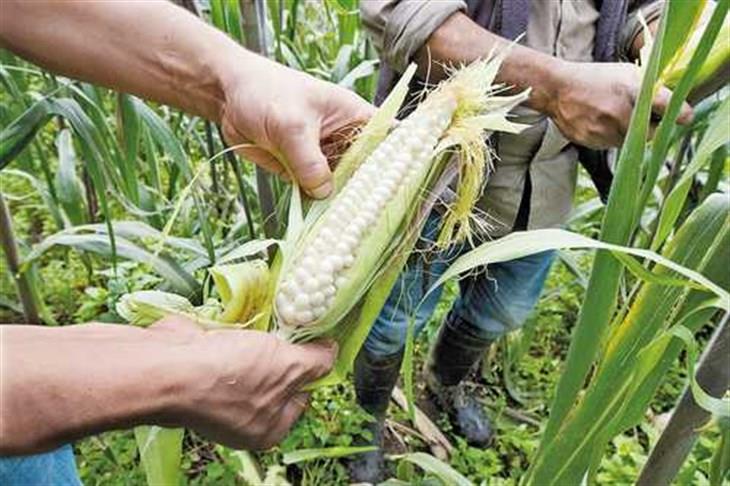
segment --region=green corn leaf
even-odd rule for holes
[[[711,51],[694,80],[694,87],[700,86],[716,75],[721,68],[725,67],[730,59],[730,44],[727,40],[730,35],[730,20],[726,17],[720,33],[712,46]],[[692,58],[692,54],[697,50],[701,39],[700,32],[695,28],[693,32],[669,65],[662,74],[662,80],[667,87],[674,88],[685,73]],[[700,22],[705,21],[717,6],[717,2],[702,2],[705,4]]]
[[[641,364],[641,352],[678,316],[674,309],[682,309],[688,297],[695,291],[650,282],[644,283],[621,320],[603,347],[601,360],[581,398],[574,403],[555,437],[534,460],[530,484],[577,484],[586,472],[591,462],[615,433],[639,412],[631,406],[637,388],[632,379],[642,380],[636,374]],[[691,276],[673,265],[681,265],[683,269],[692,268],[689,272],[695,275],[706,272],[717,275],[717,264],[727,259],[730,242],[730,221],[726,217],[730,202],[722,196],[718,195],[710,198],[691,215],[665,250],[665,254],[656,260],[666,267],[658,267],[654,272],[662,274],[673,272]],[[717,304],[725,309],[730,303],[727,290],[714,283]],[[727,288],[728,277],[721,277],[722,285]],[[707,313],[698,313],[706,319],[710,317]],[[674,260],[672,266],[665,265]]]
[[[140,189],[138,181],[137,166],[137,160],[140,143],[140,132],[141,128],[140,124],[139,115],[136,109],[137,104],[134,103],[132,96],[120,92],[117,96],[119,137],[122,153],[119,159],[121,165],[121,169],[123,179],[127,188],[127,192],[135,205],[139,205],[140,201]]]
[[[728,143],[728,128],[730,124],[730,96],[728,96],[710,118],[708,128],[692,160],[683,172],[682,176],[665,200],[659,219],[658,227],[651,248],[656,251],[669,235],[681,212],[694,177],[708,162],[715,151],[722,146]]]
[[[442,481],[444,485],[455,486],[471,486],[474,484],[450,466],[431,455],[421,452],[388,456],[392,460],[401,460],[411,462],[427,472],[435,475]]]
[[[220,265],[228,264],[238,260],[257,255],[257,256],[261,256],[265,255],[268,249],[273,246],[281,244],[281,240],[271,239],[257,239],[248,241],[223,255],[218,261],[219,266]]]
[[[185,152],[178,138],[165,121],[151,108],[147,104],[136,98],[130,96],[129,101],[130,105],[129,110],[134,110],[140,121],[147,127],[151,139],[162,148],[163,153],[167,155],[185,177],[188,181],[193,175],[193,169]]]
[[[79,225],[85,222],[87,214],[84,191],[82,184],[76,173],[76,159],[70,130],[66,129],[60,131],[56,141],[59,164],[55,181],[57,197],[65,212],[70,222],[74,225]]]
[[[556,229],[544,229],[524,232],[516,232],[492,242],[485,243],[457,258],[429,289],[429,294],[450,279],[456,277],[476,268],[493,263],[503,262],[550,250],[588,248],[603,250],[608,250],[615,253],[625,253],[644,258],[660,264],[699,284],[724,299],[730,299],[730,294],[702,275],[693,270],[684,267],[652,251],[606,243],[581,235],[564,230]],[[667,284],[667,280],[659,278],[658,282]],[[642,273],[647,278],[651,278],[648,273]],[[669,280],[673,284],[678,283],[673,280]]]
[[[675,123],[683,103],[687,97],[693,85],[693,81],[709,53],[713,43],[719,32],[730,5],[730,0],[720,0],[704,32],[701,40],[694,53],[687,69],[675,88],[655,135],[648,163],[645,168],[645,173],[635,217],[638,219],[656,182],[657,177],[673,140],[675,129]],[[673,8],[687,9],[686,5],[692,5],[693,2],[673,2],[669,4],[667,15],[671,15]],[[667,42],[662,51],[663,53],[672,48],[672,42],[667,37]],[[678,22],[670,22],[669,26],[681,22],[682,16]],[[690,15],[689,11],[683,14]],[[676,15],[673,19],[677,19]]]
[[[155,426],[139,426],[134,429],[135,437],[146,476],[148,486],[171,486],[180,484],[181,476],[182,441],[184,434],[184,429],[168,429]]]
[[[118,237],[116,243],[116,254],[121,257],[149,265],[162,277],[166,280],[176,293],[196,299],[200,292],[200,286],[194,277],[186,271],[174,260],[164,255],[155,255],[142,247],[124,238]],[[54,246],[68,246],[80,250],[98,254],[109,258],[113,251],[108,234],[76,234],[60,232],[47,238],[33,249],[26,257],[23,262],[24,268]]]
[[[692,2],[682,1],[672,1],[668,2],[663,15],[671,18],[672,21],[667,23],[665,34],[662,40],[662,48],[659,63],[659,72],[663,71],[667,65],[671,63],[674,58],[679,56],[692,31],[698,24],[701,18],[702,13],[707,3],[707,0],[697,0]]]
[[[64,219],[63,209],[52,196],[46,184],[33,175],[25,171],[7,168],[2,171],[2,177],[12,176],[19,177],[27,180],[41,197],[46,207],[49,211],[58,229],[60,230],[67,226],[67,220]]]
[[[50,117],[51,113],[50,107],[46,100],[41,100],[30,107],[19,117],[3,129],[0,133],[0,170],[8,164],[17,156],[31,143],[39,129],[40,129],[46,124]]]
[[[282,462],[287,465],[325,458],[331,459],[336,458],[345,457],[353,455],[376,450],[375,446],[363,446],[359,447],[338,447],[307,449],[301,449],[294,451],[283,453]]]
[[[725,420],[730,419],[730,398],[723,399],[714,397],[705,392],[699,384],[696,379],[694,370],[698,357],[697,343],[692,333],[684,326],[678,325],[671,329],[671,334],[681,339],[685,344],[688,354],[688,358],[690,382],[690,387],[692,391],[695,402],[702,408],[709,412],[714,416]]]
[[[710,465],[709,476],[709,482],[710,486],[720,486],[730,473],[730,425],[727,421],[723,422],[719,422],[721,436],[720,443],[713,454]]]
[[[619,416],[614,422],[609,435],[614,436],[638,424],[644,419],[644,415],[661,382],[670,368],[676,361],[682,348],[681,344],[669,332],[665,331],[639,352],[635,371],[631,380],[632,384],[626,395],[626,402]],[[716,313],[719,303],[717,298],[712,298],[702,303],[678,319],[678,324],[695,332],[698,327],[708,322],[711,317]]]
[[[608,243],[626,245],[635,229],[638,218],[626,216],[640,214],[642,206],[635,196],[641,191],[643,163],[650,120],[652,101],[659,72],[669,58],[667,53],[673,53],[677,48],[673,46],[681,37],[666,38],[688,29],[686,12],[680,12],[682,5],[674,5],[665,9],[649,59],[643,67],[643,77],[640,92],[631,119],[628,132],[616,166],[615,177],[603,219],[600,239]],[[545,458],[545,450],[553,440],[571,408],[577,400],[580,391],[598,354],[599,344],[605,339],[614,311],[623,266],[604,252],[599,252],[596,256],[578,321],[574,330],[565,365],[565,370],[560,379],[550,409],[550,415],[537,456],[538,460]],[[532,478],[533,467],[528,474],[528,483]],[[667,4],[680,4],[682,1],[671,1]],[[665,42],[668,47],[663,50]]]

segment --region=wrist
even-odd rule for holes
[[[568,62],[551,56],[546,56],[546,61],[539,66],[536,78],[541,80],[533,86],[531,92],[529,102],[530,107],[551,117],[556,111],[560,96],[564,88],[568,84],[567,75],[570,69]]]
[[[232,97],[248,93],[252,94],[265,84],[260,81],[274,79],[277,74],[271,71],[285,68],[236,44],[222,53],[217,54],[213,62],[213,71],[221,93],[222,101],[219,108],[217,123],[221,122],[226,109],[226,105],[232,101]],[[237,103],[242,102],[238,98]]]

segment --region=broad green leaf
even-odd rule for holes
[[[429,289],[429,294],[450,279],[456,277],[476,268],[493,263],[508,261],[550,250],[578,248],[608,250],[612,252],[624,253],[644,258],[660,264],[703,286],[723,299],[730,299],[730,294],[697,272],[677,264],[667,258],[648,250],[629,247],[601,242],[582,235],[559,229],[541,229],[522,232],[516,232],[494,241],[483,244],[457,258]]]
[[[41,197],[46,207],[51,214],[55,223],[59,230],[63,229],[67,224],[67,220],[64,219],[64,215],[62,209],[53,198],[48,188],[43,182],[33,175],[25,171],[7,168],[1,172],[2,177],[13,176],[20,177],[27,180]]]
[[[87,214],[83,187],[76,173],[76,159],[70,130],[66,129],[60,131],[56,141],[59,164],[55,179],[57,197],[70,221],[74,225],[79,225],[85,222]]]
[[[363,446],[359,447],[337,447],[310,449],[301,449],[283,453],[282,462],[287,465],[325,458],[339,458],[376,450],[377,448],[373,446]]]
[[[694,177],[706,164],[714,152],[722,146],[730,142],[730,96],[727,96],[720,107],[716,110],[709,121],[709,126],[692,160],[683,172],[682,176],[664,202],[655,237],[651,247],[656,251],[669,235],[681,212]]]
[[[184,434],[184,429],[168,429],[155,426],[139,426],[134,429],[137,444],[147,480],[147,484],[151,486],[175,486],[180,483],[181,477],[182,442]]]
[[[132,107],[139,119],[147,128],[152,139],[162,148],[164,152],[180,170],[188,181],[193,175],[193,169],[178,138],[165,121],[151,108],[147,104],[136,98],[132,97],[130,99]]]
[[[615,421],[610,435],[615,435],[621,432],[639,424],[644,418],[644,414],[652,399],[660,382],[677,359],[681,348],[673,345],[677,342],[667,330],[661,334],[639,352],[635,371],[631,380],[632,384],[630,389],[626,392],[627,399],[620,416]],[[706,323],[715,312],[719,305],[718,298],[712,298],[695,307],[678,319],[677,325],[695,331],[699,325]]]
[[[730,419],[730,398],[717,398],[710,395],[704,391],[697,381],[695,375],[695,364],[698,358],[697,342],[692,334],[686,327],[679,325],[671,329],[671,334],[681,339],[687,348],[690,380],[690,386],[694,399],[699,406],[720,419]]]
[[[608,327],[614,311],[622,270],[621,264],[603,251],[596,255],[579,317],[573,332],[563,373],[558,383],[550,409],[550,415],[536,458],[542,458],[545,448],[554,438],[561,424],[575,402],[598,353],[599,347],[608,331]],[[641,175],[650,120],[655,84],[659,71],[661,54],[669,17],[665,9],[649,61],[643,68],[643,77],[638,98],[633,111],[628,131],[615,168],[615,175],[603,219],[600,239],[611,244],[624,245],[628,243],[636,225],[634,218],[626,216],[639,213],[636,197],[641,187]],[[532,469],[528,474],[530,481]]]
[[[641,351],[679,316],[675,310],[683,308],[688,297],[699,291],[643,281],[626,314],[622,314],[602,348],[601,358],[597,363],[591,379],[578,400],[573,404],[553,440],[543,446],[542,453],[535,459],[530,480],[531,484],[577,484],[589,468],[591,463],[620,427],[639,412],[632,407],[633,394],[636,387],[633,381],[641,364]],[[718,276],[720,262],[727,259],[730,242],[730,221],[727,217],[729,200],[717,194],[709,198],[690,216],[669,245],[660,259],[662,265],[652,271],[659,274],[682,273],[678,265],[696,275],[706,272],[710,275]],[[713,292],[719,296],[718,304],[726,308],[730,302],[726,290],[712,282]],[[720,273],[719,281],[727,288],[728,278]],[[697,313],[705,319],[711,317],[706,313]],[[701,292],[698,296],[704,294],[708,299],[708,292]],[[642,394],[649,391],[642,386]],[[694,322],[694,317],[686,319]]]
[[[162,277],[169,283],[176,293],[187,297],[196,298],[200,291],[200,286],[194,277],[187,272],[174,260],[164,255],[156,255],[120,236],[116,243],[116,254],[121,257],[149,265]],[[112,248],[108,234],[75,234],[61,232],[46,238],[27,255],[23,262],[24,267],[42,255],[48,250],[55,246],[69,246],[78,250],[91,252],[107,257],[112,255]]]
[[[694,28],[699,22],[707,0],[697,0],[689,2],[683,1],[672,1],[668,2],[663,14],[671,20],[667,22],[665,34],[662,40],[662,47],[659,65],[659,72],[663,71],[666,66],[671,63],[672,59],[680,55],[686,42]]]
[[[442,481],[444,485],[453,486],[472,486],[472,482],[463,476],[449,465],[443,462],[431,455],[421,452],[388,456],[392,460],[404,460],[412,463],[424,470],[436,476]]]
[[[227,253],[217,261],[219,265],[228,264],[240,259],[244,259],[255,255],[259,257],[266,254],[267,251],[271,246],[280,244],[281,242],[275,239],[257,239],[248,241],[239,246]]]
[[[140,117],[137,110],[139,103],[135,104],[131,95],[120,93],[117,96],[119,137],[122,153],[119,159],[122,165],[120,169],[124,181],[127,188],[127,192],[134,204],[139,205],[140,201],[140,190],[138,181],[137,164],[137,160],[141,134]]]
[[[389,132],[407,94],[410,82],[416,71],[416,64],[411,64],[406,70],[386,99],[363,129],[360,135],[340,161],[335,176],[335,183],[336,191],[340,189],[363,160],[379,145]]]
[[[33,140],[37,131],[45,125],[49,118],[51,113],[49,105],[44,99],[35,103],[13,122],[0,131],[0,170],[8,164]]]
[[[713,454],[710,465],[709,478],[709,482],[710,486],[720,486],[730,473],[730,425],[726,422],[720,422],[720,443]]]
[[[683,103],[687,97],[693,85],[693,80],[710,51],[712,45],[722,26],[723,20],[727,13],[730,0],[720,0],[710,20],[706,27],[699,45],[693,54],[692,58],[686,71],[675,88],[669,103],[663,114],[651,147],[651,155],[644,171],[644,179],[639,197],[636,216],[638,220],[641,211],[647,203],[650,194],[655,185],[657,177],[664,162],[672,142],[675,131],[675,122],[680,112]],[[671,16],[671,10],[678,5],[691,5],[692,2],[675,2],[668,3],[670,11],[666,15]],[[670,18],[676,21],[676,16]],[[667,38],[668,43],[672,42]]]

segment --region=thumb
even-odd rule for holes
[[[319,127],[315,124],[307,123],[299,130],[295,130],[283,139],[280,148],[283,156],[293,174],[294,178],[310,196],[319,199],[327,197],[332,189],[332,175],[324,155],[320,147]]]
[[[338,352],[338,345],[333,341],[320,341],[297,345],[298,351],[296,359],[302,364],[302,373],[292,388],[293,390],[297,390],[302,386],[325,376],[332,368],[335,362]]]

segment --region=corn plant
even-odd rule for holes
[[[554,229],[514,235],[484,245],[458,259],[437,284],[475,267],[549,249],[583,246],[605,249],[596,255],[578,323],[575,328],[564,371],[556,391],[548,424],[526,480],[527,484],[576,484],[592,479],[609,439],[639,422],[666,371],[682,348],[680,338],[692,343],[692,334],[720,310],[730,312],[729,282],[726,269],[730,263],[730,225],[727,195],[708,195],[677,229],[680,214],[686,214],[687,194],[693,177],[729,140],[727,129],[730,118],[728,97],[716,105],[708,117],[693,159],[659,202],[658,217],[650,218],[648,228],[641,228],[659,175],[677,133],[674,123],[681,106],[695,82],[726,19],[729,1],[719,1],[698,41],[685,45],[689,32],[697,26],[706,2],[667,1],[659,32],[643,65],[643,84],[625,142],[618,159],[614,184],[604,213],[599,243]],[[647,143],[652,98],[657,85],[678,78],[672,99],[651,143]],[[703,395],[692,376],[691,380],[697,401],[723,418],[730,416],[729,401]],[[622,282],[629,287],[628,296],[619,304],[618,292]],[[643,267],[626,254],[649,259]],[[631,282],[623,273],[627,267],[638,279]],[[720,48],[724,53],[727,39],[719,39]],[[650,251],[639,248],[643,243]]]

